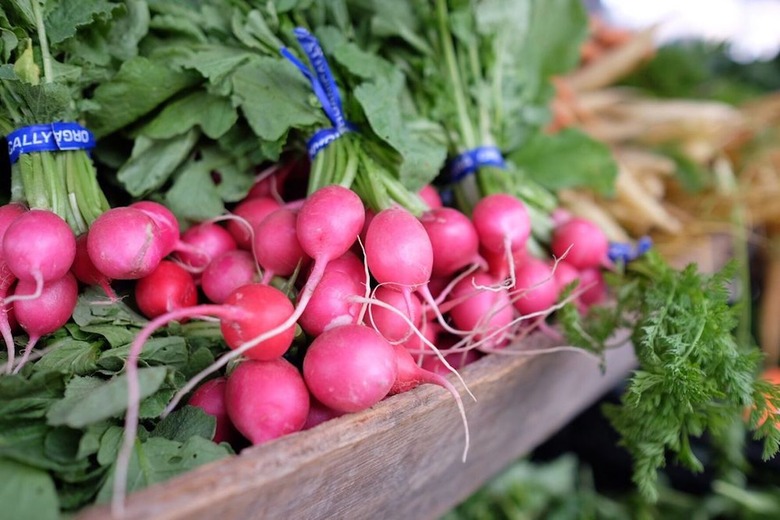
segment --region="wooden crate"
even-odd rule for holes
[[[415,519],[436,518],[452,508],[513,461],[536,447],[629,374],[635,363],[632,345],[626,344],[607,353],[606,372],[602,373],[597,360],[583,353],[563,352],[534,356],[492,354],[463,369],[461,373],[478,402],[464,396],[472,443],[466,462],[461,460],[465,436],[455,403],[448,392],[431,384],[384,400],[372,409],[334,419],[310,430],[290,435],[265,445],[249,448],[234,458],[209,464],[189,473],[135,493],[129,498],[126,519],[236,520],[241,519],[341,519],[350,518]],[[722,263],[728,244],[718,239],[697,249],[696,254],[676,262],[698,261],[704,270],[713,270]],[[555,346],[553,340],[536,333],[514,349],[535,349]],[[89,508],[76,517],[80,520],[98,520],[112,517],[107,506]]]

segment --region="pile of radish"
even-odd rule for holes
[[[605,292],[601,271],[607,264],[607,241],[597,227],[579,218],[563,219],[553,234],[548,259],[532,256],[527,249],[531,225],[523,203],[511,195],[489,195],[478,202],[471,216],[444,205],[430,186],[424,190],[428,210],[418,216],[397,205],[372,213],[352,190],[332,184],[301,200],[285,201],[256,189],[228,215],[184,227],[164,205],[148,200],[110,209],[95,220],[86,234],[77,237],[58,215],[13,204],[1,207],[4,311],[0,316],[0,326],[8,346],[7,372],[20,372],[39,339],[63,326],[73,314],[80,286],[101,286],[109,304],[118,299],[113,280],[131,281],[130,304],[150,320],[132,343],[126,369],[129,379],[129,401],[124,448],[119,455],[114,497],[123,497],[125,483],[122,478],[136,433],[139,401],[137,362],[146,341],[170,322],[217,318],[227,350],[215,363],[190,380],[169,403],[166,414],[185,403],[200,407],[218,420],[214,441],[259,444],[318,424],[325,420],[369,408],[387,397],[427,383],[438,385],[452,394],[463,418],[465,431],[464,459],[468,449],[468,425],[457,384],[470,393],[456,370],[490,352],[499,352],[536,328],[552,333],[545,320],[559,307],[563,289],[576,280],[588,280],[567,297],[583,308],[603,299]],[[305,355],[297,366],[284,357],[297,337],[304,337]],[[29,338],[18,359],[10,332],[20,326]]]

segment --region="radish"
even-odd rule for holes
[[[178,220],[172,212],[163,205],[152,201],[145,200],[132,203],[128,207],[140,210],[152,218],[157,225],[159,230],[159,236],[164,245],[164,256],[166,256],[175,250],[178,244],[180,237],[180,233]]]
[[[190,227],[181,234],[181,241],[189,246],[189,249],[176,251],[175,256],[184,266],[198,270],[206,268],[209,262],[226,252],[237,249],[237,244],[231,233],[217,223],[211,222],[203,222]]]
[[[282,358],[260,361],[249,360],[241,363],[228,377],[225,392],[225,401],[228,415],[238,431],[254,445],[261,444],[282,436],[302,429],[309,413],[309,392],[298,370],[289,362]]]
[[[475,226],[467,216],[458,210],[451,208],[439,207],[426,212],[419,218],[427,233],[433,248],[433,258],[432,275],[440,277],[450,276],[467,265],[478,262],[479,239]],[[457,247],[452,246],[457,243]]]
[[[293,305],[284,293],[273,287],[261,284],[248,284],[237,289],[226,298],[223,306],[239,309],[250,309],[250,313],[240,312],[233,315],[228,314],[221,319],[221,330],[226,342],[231,349],[236,349],[245,343],[262,335],[268,331],[275,331],[280,328],[282,329],[263,340],[244,352],[247,357],[258,360],[269,360],[283,355],[291,345],[295,332],[294,323],[288,324],[294,311]]]
[[[433,265],[433,249],[429,238],[421,222],[406,210],[398,207],[393,207],[381,211],[372,220],[367,230],[365,239],[366,259],[370,271],[379,283],[403,292],[415,290],[426,285],[430,279]]]
[[[135,299],[139,309],[144,316],[151,319],[177,309],[191,307],[197,304],[198,299],[197,288],[191,274],[178,264],[169,260],[162,260],[151,273],[138,280],[135,286]]]
[[[525,247],[531,232],[531,222],[527,209],[521,200],[509,194],[490,194],[479,200],[474,207],[472,214],[472,221],[477,231],[481,245],[488,251],[505,254],[509,251],[514,251]]]
[[[14,364],[15,352],[15,347],[12,332],[11,320],[13,308],[4,302],[16,280],[16,278],[5,261],[2,247],[0,247],[0,334],[6,343],[7,355],[6,371],[10,373]],[[23,205],[15,203],[0,206],[0,245],[1,245],[7,229],[15,219],[28,210]]]
[[[608,260],[607,256],[609,245],[606,235],[595,223],[583,218],[574,217],[555,228],[551,240],[551,251],[557,258],[565,258],[567,262],[579,270],[604,265]]]
[[[89,285],[94,285],[98,286],[103,290],[110,301],[117,301],[118,297],[111,286],[111,280],[97,269],[89,256],[87,248],[88,234],[86,233],[76,238],[76,252],[74,261],[71,267],[71,271],[79,282]]]
[[[449,307],[448,313],[456,327],[462,330],[471,331],[473,338],[479,341],[488,341],[491,346],[499,343],[502,338],[501,333],[511,326],[514,316],[513,309],[508,291],[502,287],[488,288],[496,284],[496,280],[487,273],[480,271],[463,279],[454,286],[448,297],[445,307]]]
[[[244,198],[245,200],[263,197],[273,198],[278,200],[282,199],[280,187],[284,184],[288,176],[292,169],[293,163],[285,164],[274,164],[256,174],[253,184]]]
[[[270,197],[258,197],[256,198],[246,199],[240,203],[233,209],[232,214],[244,221],[243,223],[232,220],[227,223],[227,229],[233,237],[238,247],[247,250],[252,250],[252,234],[249,228],[253,229],[268,215],[272,212],[280,208],[281,204],[276,200]]]
[[[576,281],[579,281],[580,277],[579,270],[574,267],[564,259],[551,266],[554,282],[559,293],[569,285]],[[581,284],[578,284],[578,288],[581,288]]]
[[[355,279],[365,279],[365,265],[358,255],[350,250],[338,257],[333,259],[327,264],[326,269],[328,271],[339,271]]]
[[[541,260],[529,256],[525,262],[517,266],[515,270],[516,287],[511,292],[512,299],[514,307],[523,315],[542,313],[553,306],[557,301],[559,292],[558,287],[554,280],[552,270],[548,264]]]
[[[605,300],[607,292],[606,284],[602,272],[599,268],[587,268],[580,271],[580,282],[583,290],[579,300],[586,306],[595,305],[601,303]]]
[[[445,358],[454,369],[459,369],[481,358],[480,352],[475,349],[470,349],[458,352],[448,353],[446,348],[442,348],[441,350]],[[426,355],[423,360],[421,366],[422,368],[431,372],[443,375],[447,375],[450,371],[441,361],[438,357],[430,355]]]
[[[468,452],[470,440],[469,429],[464,407],[460,396],[455,387],[443,376],[420,367],[415,362],[411,354],[401,345],[393,345],[393,351],[396,357],[397,373],[396,378],[390,390],[388,395],[393,395],[411,390],[422,384],[434,384],[440,386],[448,391],[452,395],[456,402],[463,421],[465,434],[465,446],[463,456],[464,462]]]
[[[26,363],[33,348],[41,337],[54,332],[65,324],[70,318],[76,306],[78,294],[78,284],[74,276],[67,271],[62,277],[44,284],[40,296],[34,299],[19,299],[14,304],[14,311],[17,321],[27,333],[29,338],[21,359],[14,370],[17,374]],[[37,282],[26,280],[19,280],[16,291],[26,294],[34,290]]]
[[[442,200],[438,192],[435,187],[429,184],[425,184],[418,192],[418,194],[423,201],[430,209],[434,209],[443,207]]]
[[[393,347],[372,328],[357,324],[348,324],[331,328],[316,337],[311,343],[305,355],[303,365],[303,374],[306,384],[313,395],[326,406],[341,412],[355,412],[369,408],[384,398],[393,386],[397,376],[397,364]]]
[[[58,215],[48,210],[34,209],[22,213],[8,225],[2,240],[3,258],[11,272],[21,281],[30,282],[22,285],[22,291],[18,286],[14,295],[6,299],[6,304],[16,301],[38,298],[41,294],[44,283],[61,279],[70,269],[76,255],[76,239],[69,225]]]
[[[369,303],[368,311],[371,325],[389,342],[394,343],[405,341],[413,335],[413,329],[409,322],[413,324],[413,328],[419,328],[422,318],[422,305],[418,297],[412,293],[408,299],[400,292],[381,285],[374,291],[373,299],[387,304],[398,310],[394,312],[384,307]],[[407,317],[405,321],[402,316]]]
[[[15,358],[15,345],[12,331],[11,318],[13,311],[13,306],[10,306],[5,303],[6,297],[17,280],[4,261],[0,261],[0,332],[6,344],[7,353],[6,372],[10,373],[13,367]]]
[[[142,278],[153,271],[165,255],[166,245],[161,237],[159,228],[153,219],[146,213],[138,209],[127,207],[118,207],[107,210],[92,223],[87,236],[87,250],[90,258],[97,269],[110,279],[128,280]]]
[[[265,271],[263,279],[264,283],[270,282],[271,277],[275,275],[285,277],[292,275],[296,269],[307,264],[310,260],[299,243],[296,230],[297,212],[287,208],[280,208],[267,215],[255,228],[253,250],[258,263]]]
[[[365,292],[364,284],[356,277],[337,269],[330,268],[333,262],[327,267],[323,276],[314,291],[306,307],[298,320],[299,324],[306,333],[312,336],[317,336],[330,327],[355,322],[360,312],[361,304],[354,301],[353,297],[362,297]]]
[[[504,252],[498,252],[490,251],[480,246],[479,254],[487,266],[488,272],[497,280],[505,280],[511,276],[515,265],[521,264],[529,255],[527,247],[518,248],[509,255]]]
[[[193,393],[188,402],[188,404],[199,408],[216,419],[216,425],[215,432],[212,438],[213,442],[217,443],[226,442],[233,444],[239,440],[239,434],[228,415],[225,396],[227,380],[225,377],[217,377],[206,382],[199,386]]]
[[[214,303],[223,303],[230,293],[242,285],[259,282],[261,278],[256,262],[251,253],[244,250],[235,249],[226,252],[213,259],[202,273],[200,281],[201,287],[206,297]]]
[[[328,407],[321,403],[314,397],[310,395],[310,406],[306,421],[302,429],[305,430],[310,429],[333,418],[339,417],[345,413],[343,412],[339,412]]]
[[[164,257],[175,251],[183,251],[196,257],[200,257],[200,264],[203,265],[207,263],[207,259],[203,259],[204,253],[181,239],[180,227],[179,222],[175,215],[168,208],[161,204],[153,201],[144,200],[133,203],[129,207],[141,210],[152,218],[157,225],[160,232],[160,237],[164,244]]]

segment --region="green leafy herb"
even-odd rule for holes
[[[759,351],[749,345],[738,345],[734,335],[740,310],[730,304],[728,286],[732,270],[728,268],[710,277],[698,273],[694,264],[680,271],[673,269],[656,254],[652,253],[628,265],[623,277],[611,279],[617,283],[616,304],[611,311],[585,317],[565,314],[562,324],[569,340],[588,348],[605,339],[605,331],[628,327],[639,363],[619,406],[607,406],[605,412],[621,436],[621,444],[631,453],[634,463],[633,479],[642,495],[649,501],[657,500],[657,472],[670,456],[692,471],[702,471],[702,465],[691,448],[690,439],[707,433],[715,443],[728,444],[733,421],[754,406],[748,424],[764,442],[767,457],[777,452],[780,444],[777,414],[769,413],[780,401],[780,390],[756,378],[760,360]]]

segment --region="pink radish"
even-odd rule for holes
[[[87,248],[88,234],[85,233],[76,238],[76,252],[74,261],[71,267],[71,271],[80,283],[91,285],[99,286],[105,293],[109,300],[114,301],[119,300],[111,285],[111,280],[97,269],[89,256]]]
[[[340,416],[344,414],[344,412],[339,412],[328,407],[318,401],[317,399],[310,395],[310,406],[306,421],[302,429],[305,430],[310,429],[320,424],[329,420]]]
[[[216,419],[216,428],[212,440],[216,443],[227,442],[230,444],[236,443],[239,438],[239,434],[232,423],[228,415],[225,396],[227,380],[225,377],[217,377],[206,382],[201,385],[194,391],[187,404],[200,408],[205,412]]]
[[[230,293],[239,287],[247,284],[259,282],[261,277],[252,254],[244,250],[235,249],[226,252],[213,259],[202,273],[200,281],[201,287],[206,297],[214,303],[223,303]]]
[[[259,197],[244,200],[233,209],[232,214],[242,219],[253,229],[268,215],[272,212],[280,208],[281,204],[276,200],[270,197]],[[227,229],[233,237],[238,247],[247,250],[252,250],[252,234],[245,224],[231,220],[227,224]]]
[[[178,264],[169,260],[162,260],[151,273],[137,281],[135,287],[135,300],[142,314],[150,319],[178,309],[191,307],[197,304],[198,298],[197,288],[191,274]]]
[[[273,287],[261,284],[249,284],[239,288],[229,295],[224,302],[224,306],[238,308],[252,308],[251,317],[238,314],[234,317],[229,315],[221,319],[221,330],[224,338],[229,347],[234,349],[249,341],[262,335],[267,331],[278,329],[281,324],[286,324],[294,311],[293,305],[284,293]],[[252,359],[261,360],[273,359],[284,354],[291,345],[295,332],[294,323],[275,334],[245,352],[246,356]]]
[[[479,237],[472,221],[465,215],[456,209],[441,207],[426,211],[420,218],[431,242],[434,254],[433,258],[432,275],[441,277],[448,276],[465,267],[478,261]]]
[[[542,313],[554,306],[558,297],[558,287],[554,280],[552,270],[548,264],[541,260],[529,256],[525,262],[517,266],[515,270],[516,286],[511,292],[514,307],[523,315]]]
[[[355,322],[360,311],[361,304],[355,302],[353,298],[365,296],[365,288],[360,279],[337,269],[331,269],[332,264],[327,267],[323,276],[314,291],[306,307],[298,320],[299,324],[308,335],[317,336],[330,327]]]
[[[12,332],[13,328],[11,324],[11,319],[13,315],[13,307],[5,304],[5,300],[11,290],[12,286],[16,282],[16,278],[5,261],[2,247],[0,248],[0,334],[6,343],[7,355],[6,372],[10,373],[14,365],[15,353],[15,347]],[[7,229],[15,219],[28,210],[19,203],[10,203],[0,207],[0,245],[1,245]]]
[[[369,408],[384,398],[388,393],[396,380],[397,370],[396,358],[393,347],[372,328],[356,324],[349,324],[331,328],[316,337],[310,345],[304,357],[303,368],[304,379],[312,394],[321,402],[332,409],[343,412],[355,412]]]
[[[353,251],[347,251],[342,255],[331,260],[327,265],[326,270],[340,271],[350,277],[363,280],[365,279],[365,266],[362,260]]]
[[[38,298],[41,293],[44,283],[54,281],[63,277],[70,269],[76,254],[76,239],[69,225],[59,215],[47,210],[34,209],[22,213],[8,225],[2,240],[3,257],[9,269],[20,281],[35,282],[22,284],[22,291],[18,286],[14,295],[6,299],[6,304],[16,301]]]
[[[204,269],[209,262],[226,252],[237,249],[237,244],[231,233],[217,223],[209,222],[203,222],[190,227],[181,236],[181,241],[189,246],[189,248],[176,251],[175,256],[184,266],[196,269]]]
[[[225,393],[225,401],[228,414],[236,429],[254,445],[262,444],[287,434],[302,430],[309,412],[309,392],[298,370],[290,363],[281,357],[273,360],[260,361],[248,360],[243,362],[228,376]]]
[[[413,329],[402,316],[404,316],[413,324],[414,328],[419,328],[422,318],[422,305],[418,297],[412,294],[407,298],[400,292],[381,285],[374,291],[373,299],[386,304],[396,309],[397,313],[376,304],[369,304],[369,320],[371,324],[387,341],[392,343],[404,341],[414,334]]]
[[[579,300],[586,306],[596,305],[601,303],[605,300],[607,292],[606,284],[600,269],[596,268],[587,268],[580,271],[580,283],[583,290]]]
[[[458,352],[454,352],[448,353],[446,348],[442,348],[441,351],[445,358],[454,369],[459,369],[480,359],[481,355],[479,350],[475,349],[471,349]],[[426,355],[423,360],[421,366],[424,369],[438,374],[445,375],[449,374],[450,370],[446,367],[437,356]]]
[[[443,203],[439,194],[435,187],[429,184],[425,184],[418,192],[418,194],[425,204],[431,209],[439,208],[443,207]]]
[[[7,354],[6,373],[11,373],[15,360],[15,346],[11,321],[13,315],[13,306],[6,305],[5,300],[17,280],[4,261],[0,261],[0,332],[6,344]]]
[[[97,269],[110,279],[126,280],[142,278],[153,271],[165,255],[166,245],[160,237],[160,230],[154,220],[146,213],[138,209],[127,207],[118,207],[110,209],[102,214],[92,223],[87,236],[87,250],[90,258]]]
[[[176,249],[180,238],[179,222],[173,213],[163,205],[152,201],[145,200],[133,203],[127,206],[142,211],[152,218],[157,225],[159,230],[159,236],[164,245],[164,256],[166,256]]]
[[[488,272],[497,280],[505,280],[512,274],[509,269],[513,269],[513,266],[521,264],[528,256],[528,252],[527,247],[518,248],[512,252],[511,256],[503,252],[498,252],[490,251],[480,246],[480,255],[486,263]]]
[[[411,291],[427,284],[430,279],[433,265],[433,249],[429,237],[420,221],[405,209],[394,207],[380,211],[373,219],[367,231],[365,244],[366,258],[370,271],[380,284],[386,284],[399,290]]]
[[[606,235],[596,224],[584,218],[574,217],[555,228],[551,240],[551,251],[558,258],[564,258],[567,262],[578,269],[582,269],[601,266],[606,262],[609,245]]]
[[[141,210],[150,216],[156,223],[160,232],[161,239],[165,245],[164,250],[164,257],[175,251],[182,251],[199,259],[199,264],[204,265],[209,261],[200,249],[192,247],[188,242],[181,240],[180,226],[177,218],[168,208],[161,204],[153,201],[144,200],[133,203],[129,207]]]
[[[280,208],[270,213],[259,223],[255,225],[253,251],[258,263],[266,272],[264,276],[264,282],[268,283],[273,275],[287,277],[293,274],[297,268],[306,266],[310,259],[303,250],[298,240],[296,227],[297,217],[297,212],[286,208]]]
[[[444,307],[449,309],[449,315],[456,327],[462,330],[471,331],[476,340],[483,340],[489,337],[489,345],[494,345],[502,339],[502,332],[510,327],[514,317],[514,313],[509,295],[506,289],[498,287],[488,289],[484,288],[494,286],[497,281],[490,275],[484,272],[477,272],[457,283],[451,292]]]
[[[507,194],[490,194],[479,200],[474,207],[472,214],[472,221],[477,231],[481,245],[488,251],[504,254],[508,251],[514,251],[525,247],[531,232],[531,224],[528,212],[522,201],[515,197]]]
[[[32,300],[19,300],[14,303],[14,312],[19,323],[29,336],[28,342],[24,350],[22,357],[14,370],[17,374],[26,363],[33,348],[41,337],[54,332],[64,325],[71,317],[77,303],[78,291],[78,284],[74,276],[67,271],[61,278],[45,283],[39,297]],[[26,295],[34,289],[36,282],[25,280],[19,280],[16,291]]]
[[[559,261],[551,266],[553,274],[553,278],[559,293],[566,287],[574,282],[579,280],[580,276],[579,270],[578,270],[566,261]],[[579,285],[578,283],[578,288],[582,288]]]

